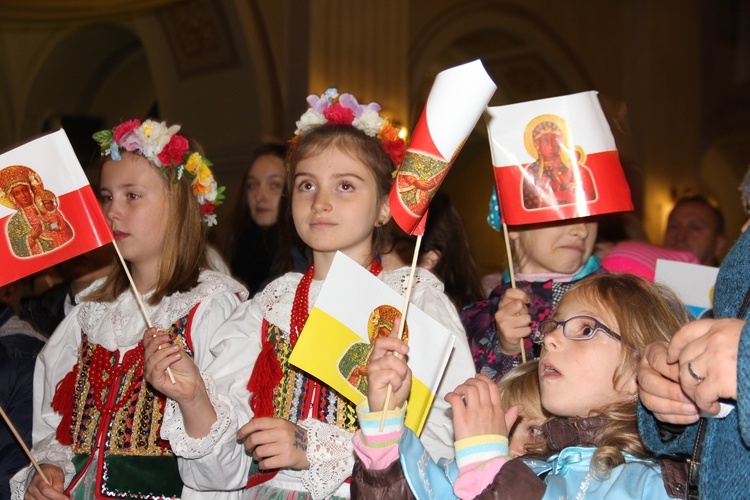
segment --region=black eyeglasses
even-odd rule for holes
[[[561,325],[563,328],[563,336],[569,339],[578,341],[591,339],[598,331],[602,331],[616,340],[622,343],[622,337],[618,334],[596,319],[588,316],[575,316],[563,321],[557,321],[553,319],[546,319],[539,324],[537,330],[532,336],[532,341],[539,344],[543,343],[545,336],[555,330]]]

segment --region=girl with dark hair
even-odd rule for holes
[[[410,269],[384,270],[376,257],[383,228],[390,218],[388,199],[398,150],[403,153],[404,145],[380,114],[378,104],[360,105],[353,96],[331,89],[322,96],[309,96],[310,109],[301,117],[289,157],[289,184],[294,224],[302,240],[312,249],[313,263],[304,274],[289,272],[271,283],[251,301],[238,308],[214,336],[217,360],[207,371],[221,393],[230,395],[232,412],[228,415],[205,399],[206,405],[184,414],[185,432],[195,441],[194,460],[184,461],[184,475],[205,489],[231,489],[249,485],[245,498],[340,498],[349,496],[348,482],[354,461],[351,437],[358,426],[355,407],[325,384],[289,363],[289,358],[336,255],[340,251],[366,268],[395,290],[403,294]],[[429,272],[419,271],[410,298],[415,305],[455,332],[456,345],[441,385],[450,388],[474,373],[468,348],[457,314],[442,290],[442,284]],[[428,449],[437,457],[452,455],[452,432],[447,403],[439,396],[428,416],[422,436]],[[214,414],[211,431],[194,424],[203,414]],[[164,361],[157,364],[162,371],[173,361],[164,353],[156,352]]]
[[[283,143],[264,143],[254,151],[241,177],[228,212],[222,221],[222,225],[216,241],[219,250],[230,266],[233,275],[246,284],[251,293],[257,293],[270,279],[294,268],[291,253],[285,250],[294,236],[288,220],[289,202],[284,190],[287,172],[284,164],[288,147]]]

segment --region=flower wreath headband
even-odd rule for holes
[[[380,141],[383,148],[397,167],[402,161],[406,151],[405,141],[399,137],[399,130],[391,125],[389,121],[379,114],[381,108],[379,104],[373,102],[362,106],[352,94],[339,94],[337,88],[330,88],[319,96],[315,94],[308,96],[307,101],[311,106],[300,118],[296,123],[297,129],[291,141],[292,149],[301,135],[321,125],[349,125]]]
[[[177,184],[184,174],[190,180],[193,193],[199,202],[204,221],[210,227],[218,223],[214,212],[217,206],[223,203],[225,187],[217,185],[211,170],[212,163],[198,152],[191,152],[189,142],[184,136],[177,134],[180,129],[179,125],[167,127],[166,122],[158,122],[148,119],[142,123],[136,118],[121,123],[113,129],[96,132],[92,137],[100,146],[102,156],[109,156],[113,160],[121,160],[121,150],[140,154],[158,167],[164,172],[168,169],[177,169],[172,183]]]

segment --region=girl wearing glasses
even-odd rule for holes
[[[361,429],[353,438],[359,459],[353,475],[352,494],[367,497],[406,493],[408,498],[476,498],[657,498],[684,497],[683,485],[686,474],[685,463],[653,458],[638,435],[636,370],[645,346],[657,340],[667,341],[673,332],[688,321],[688,315],[674,294],[633,275],[598,275],[582,280],[566,293],[551,319],[542,322],[532,338],[542,345],[538,371],[542,407],[553,416],[542,425],[543,440],[526,455],[515,459],[509,452],[507,437],[521,409],[518,405],[503,411],[500,392],[491,379],[481,374],[463,384],[445,397],[453,409],[456,463],[437,465],[429,462],[416,437],[402,425],[411,378],[403,358],[387,354],[406,354],[409,348],[393,337],[378,339],[368,368],[369,398],[358,407]],[[387,384],[393,387],[385,433],[378,430]]]

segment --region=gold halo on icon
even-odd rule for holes
[[[533,131],[538,125],[545,122],[549,122],[558,127],[562,134],[562,139],[561,150],[565,150],[570,151],[570,129],[565,119],[553,114],[542,114],[532,119],[527,125],[524,132],[524,144],[529,156],[536,159],[539,156],[533,140]]]
[[[395,307],[388,305],[382,305],[375,308],[369,316],[367,326],[368,334],[371,344],[378,337],[387,336],[393,328],[393,324],[396,319],[401,317],[401,312]],[[402,339],[406,343],[408,344],[409,335],[408,324],[405,324]]]

